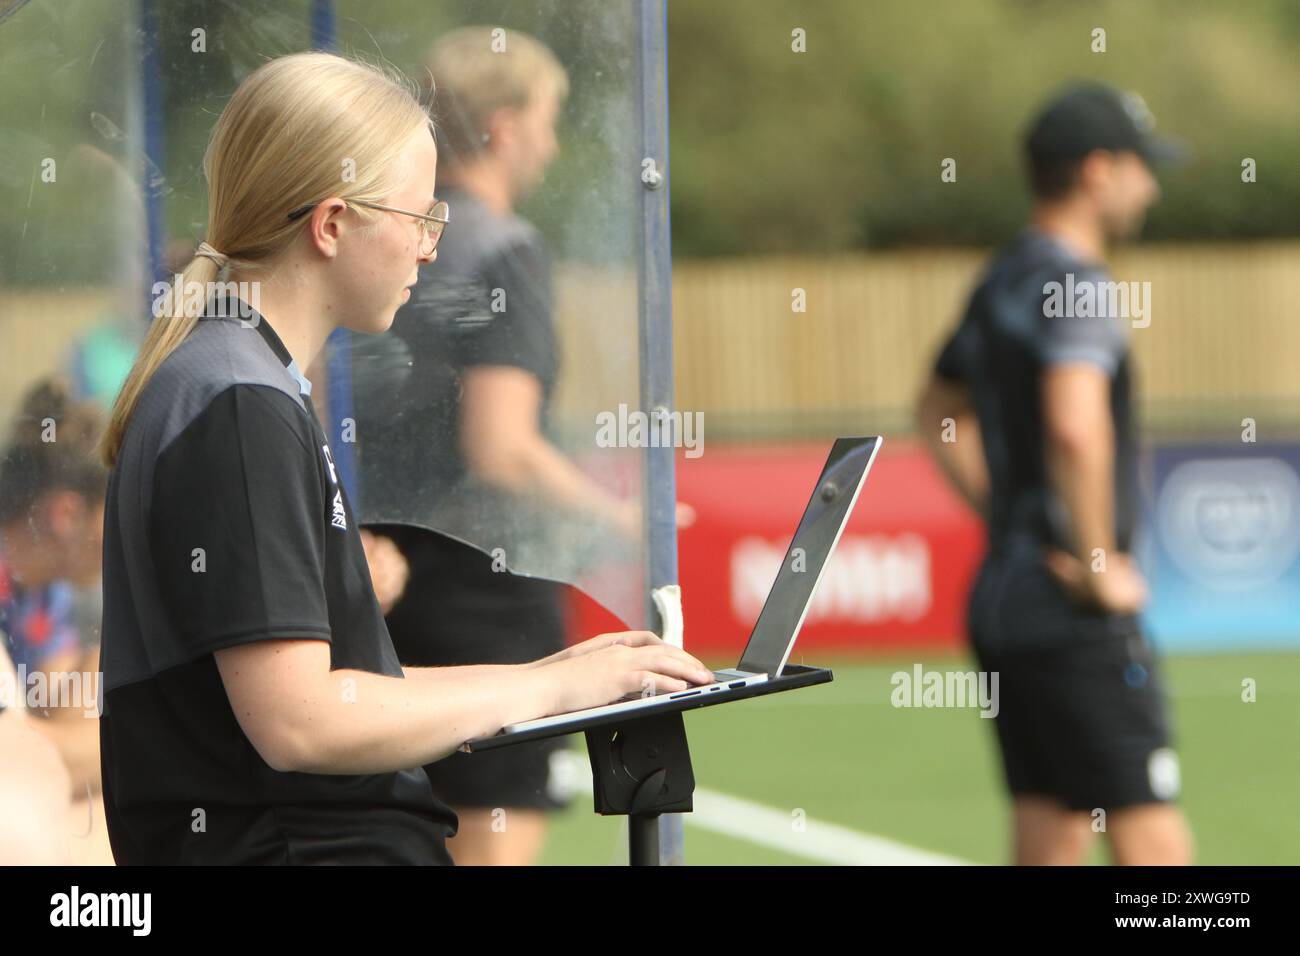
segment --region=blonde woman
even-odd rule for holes
[[[173,296],[171,313],[156,319],[115,408],[103,448],[111,472],[105,516],[103,782],[110,837],[118,863],[449,863],[445,840],[457,828],[454,814],[435,799],[421,767],[510,722],[610,702],[649,684],[675,690],[712,679],[698,660],[644,632],[610,633],[528,664],[403,669],[396,656],[371,585],[361,539],[303,376],[337,327],[374,335],[387,330],[423,265],[433,261],[448,209],[434,199],[437,157],[430,121],[406,81],[325,52],[270,60],[242,82],[217,122],[203,165],[209,186],[208,237],[181,282],[258,282],[260,309],[239,298],[215,296],[199,318],[185,316],[185,297]]]

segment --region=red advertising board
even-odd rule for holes
[[[823,650],[842,651],[955,647],[963,640],[965,598],[985,543],[980,521],[958,500],[918,444],[886,440],[819,587],[791,660]],[[706,454],[693,459],[678,455],[678,499],[695,509],[695,523],[679,530],[679,574],[683,595],[686,647],[693,652],[725,657],[737,654],[750,633],[823,465],[830,444],[808,443],[793,445],[708,446]],[[584,637],[619,625],[590,601],[579,598],[575,631]]]

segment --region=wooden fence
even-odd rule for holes
[[[704,412],[713,438],[851,430],[906,430],[911,407],[940,342],[957,319],[987,254],[963,249],[825,256],[683,261],[674,264],[674,338],[677,409]],[[1239,430],[1245,416],[1281,430],[1300,421],[1300,241],[1211,245],[1140,245],[1116,256],[1114,278],[1151,283],[1150,327],[1132,331],[1143,409],[1148,424],[1225,437]],[[635,359],[636,327],[633,276],[567,265],[557,273],[557,316],[564,349],[564,370],[557,398],[557,415],[585,421],[592,410],[636,403]],[[84,330],[112,316],[113,296],[104,290],[0,290],[0,420],[7,419],[25,387],[65,360],[69,343]],[[794,310],[801,289],[804,311]]]

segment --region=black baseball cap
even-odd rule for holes
[[[1025,142],[1027,152],[1032,160],[1056,160],[1080,158],[1095,150],[1132,151],[1143,157],[1149,165],[1165,165],[1175,163],[1187,157],[1187,149],[1180,141],[1154,134],[1155,119],[1142,99],[1137,93],[1121,91],[1102,84],[1083,83],[1068,87],[1047,103],[1030,125]]]

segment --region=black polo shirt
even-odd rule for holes
[[[942,349],[934,370],[939,376],[964,383],[969,388],[979,422],[991,482],[989,531],[991,552],[1018,550],[1037,553],[1047,546],[1073,551],[1073,536],[1065,510],[1049,482],[1044,436],[1041,392],[1043,371],[1051,365],[1080,362],[1094,365],[1110,379],[1110,411],[1115,433],[1115,538],[1121,551],[1131,549],[1138,509],[1138,463],[1132,405],[1132,371],[1129,350],[1130,320],[1098,308],[1095,315],[1062,314],[1049,306],[1049,284],[1074,287],[1108,282],[1110,278],[1103,264],[1083,260],[1051,236],[1029,227],[998,255],[979,282],[963,318]]]
[[[158,368],[141,395],[109,482],[105,516],[102,657],[105,693],[100,735],[104,798],[110,840],[117,863],[450,863],[443,840],[455,832],[456,816],[435,798],[422,769],[355,776],[276,772],[263,761],[236,721],[212,652],[246,642],[294,638],[329,642],[332,669],[353,669],[400,677],[401,668],[373,592],[358,530],[310,398],[310,387],[265,317],[218,318],[211,307],[187,338]],[[229,300],[224,315],[238,316],[237,301]]]

